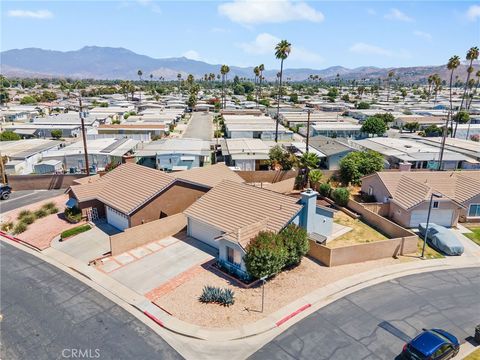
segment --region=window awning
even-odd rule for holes
[[[78,203],[76,199],[75,198],[71,198],[66,202],[65,206],[69,209],[76,207]]]

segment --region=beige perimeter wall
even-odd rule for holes
[[[74,181],[81,178],[86,177],[86,174],[60,174],[58,175],[9,175],[7,179],[10,185],[14,191],[23,190],[40,190],[63,189],[67,189],[70,185],[75,185]]]
[[[181,213],[179,213],[174,215],[130,228],[127,229],[123,232],[110,237],[110,243],[111,251],[113,256],[117,255],[137,247],[151,242],[160,240],[166,237],[171,236],[179,232],[185,228],[187,224],[186,217]]]

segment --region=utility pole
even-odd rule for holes
[[[83,111],[82,100],[80,95],[79,98],[79,114],[81,122],[81,127],[83,143],[85,160],[86,168],[86,172],[87,176],[90,176],[89,162],[88,158],[87,145],[87,141],[86,137],[84,120]]]
[[[310,121],[310,117],[311,111],[312,110],[308,109],[307,124],[306,144],[306,153],[310,152],[309,151],[309,143]]]

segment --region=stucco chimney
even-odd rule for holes
[[[300,226],[304,228],[308,233],[314,232],[314,223],[316,211],[316,202],[318,193],[310,188],[305,190],[305,191],[301,193],[301,203],[303,207],[300,218]]]

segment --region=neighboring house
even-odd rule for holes
[[[335,139],[327,137],[321,136],[316,136],[309,139],[309,145],[320,152],[326,156],[320,158],[320,166],[328,170],[338,170],[340,167],[340,161],[349,153],[356,150]]]
[[[225,180],[216,186],[200,199],[187,208],[184,213],[187,217],[187,231],[189,235],[214,247],[219,251],[219,262],[241,276],[248,276],[246,266],[243,260],[248,243],[261,231],[272,231],[277,233],[291,223],[304,227],[311,238],[324,239],[332,232],[333,211],[316,206],[317,193],[311,190],[303,191],[301,200],[257,187]]]
[[[275,136],[276,123],[273,119],[267,116],[237,115],[223,115],[224,121],[226,138],[250,138],[266,140],[274,140]],[[293,140],[293,132],[287,129],[281,124],[278,127],[278,140],[283,141]]]
[[[47,160],[39,163],[34,166],[34,172],[37,174],[50,174],[59,173],[63,172],[63,165],[61,161],[55,160]]]
[[[222,156],[227,165],[237,168],[240,170],[244,171],[267,170],[269,165],[269,146],[260,139],[242,138],[236,139],[221,139],[221,148]]]
[[[439,225],[450,227],[456,225],[458,221],[476,222],[480,221],[480,171],[433,172],[427,171],[401,172],[379,172],[362,178],[362,192],[375,198],[377,202],[388,204],[387,213],[388,217],[400,225],[409,228],[414,228],[427,221],[429,203],[432,192],[440,194],[442,198],[434,198],[430,217],[430,221]]]
[[[71,186],[68,191],[70,199],[69,206],[78,206],[84,215],[91,219],[106,217],[107,222],[121,230],[182,212],[216,184],[226,178],[232,181],[242,182],[243,180],[223,164],[218,164],[205,168],[171,174],[132,163],[126,163],[105,174],[104,176],[92,178],[91,182]]]
[[[204,164],[209,163],[211,154],[210,147],[210,142],[201,139],[185,138],[175,138],[173,139],[164,139],[152,142],[146,145],[135,153],[138,163],[166,171],[173,171],[186,170],[204,166]]]

